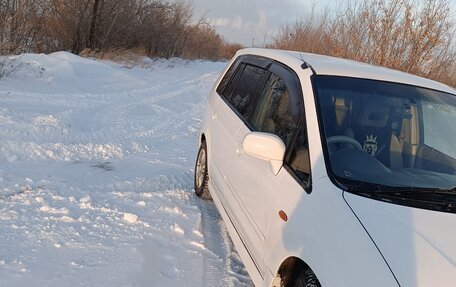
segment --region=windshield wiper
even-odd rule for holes
[[[436,188],[430,187],[389,187],[381,191],[382,192],[386,193],[401,194],[405,195],[408,194],[441,194],[456,195],[456,187],[454,188],[449,189],[434,187]]]
[[[351,180],[344,178],[338,178],[339,182],[346,187],[345,189],[350,192],[384,192],[392,190],[396,188],[396,187],[384,185],[382,184],[363,181],[359,181]]]
[[[447,194],[456,194],[456,186],[448,189],[436,187],[424,187],[402,186],[392,186],[376,183],[360,181],[356,181],[343,179],[339,181],[346,186],[346,190],[352,192],[366,192],[381,193],[410,194],[418,193]]]
[[[364,191],[354,192],[360,195],[383,201],[412,207],[421,208],[438,211],[456,213],[456,189],[451,190],[426,188],[398,188],[394,190],[392,189],[385,191]]]
[[[445,212],[456,213],[456,187],[450,189],[426,187],[394,186],[389,186],[381,184],[366,182],[349,180],[342,178],[339,182],[346,187],[346,191],[374,199],[396,204]]]

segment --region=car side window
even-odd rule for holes
[[[250,119],[250,123],[255,131],[265,132],[274,134],[281,138],[287,148],[287,153],[284,162],[289,169],[297,178],[301,182],[310,188],[310,177],[311,169],[307,131],[307,127],[305,119],[303,96],[299,81],[296,75],[287,68],[282,65],[274,64],[271,68],[271,74],[268,79],[262,92],[258,97],[255,108]]]
[[[290,167],[298,178],[309,186],[310,184],[309,179],[310,181],[311,166],[310,162],[309,147],[307,131],[307,126],[305,120],[304,116],[299,125],[297,135],[290,153],[289,167]]]
[[[220,82],[216,90],[219,95],[226,96],[227,92],[226,90],[228,86],[232,80],[234,75],[238,68],[241,60],[239,57],[229,68]]]
[[[267,81],[265,89],[260,95],[255,109],[250,122],[252,126],[255,130],[274,134],[280,137],[287,147],[291,139],[294,129],[293,121],[290,109],[291,104],[289,92],[285,83],[279,76],[272,74]]]
[[[238,70],[226,92],[226,98],[231,105],[242,115],[247,118],[252,101],[257,93],[262,84],[267,71],[261,68],[249,65],[242,65],[245,66]]]

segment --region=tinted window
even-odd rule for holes
[[[275,67],[275,71],[284,76],[284,79],[273,73],[267,81],[263,92],[259,95],[258,100],[250,121],[254,130],[274,134],[281,138],[287,147],[289,147],[289,156],[286,161],[289,167],[299,179],[305,183],[308,183],[310,176],[310,161],[306,122],[303,112],[302,93],[298,81],[295,76],[286,69],[279,67]]]
[[[237,85],[237,84],[243,73],[245,66],[245,65],[241,64],[243,65],[239,65],[235,71],[234,75],[231,78],[227,87],[222,95],[227,101],[231,103],[231,100],[233,92],[236,89]]]
[[[254,129],[258,131],[266,132],[275,134],[281,138],[287,147],[293,132],[293,122],[290,110],[290,95],[285,82],[276,75],[271,75],[267,82],[264,90],[259,97],[251,122]]]
[[[226,96],[227,99],[239,113],[246,117],[247,117],[252,100],[259,91],[258,90],[261,86],[263,80],[267,72],[263,69],[248,65],[245,65],[244,69],[240,69],[236,74],[227,91]],[[239,79],[236,79],[240,73]]]
[[[239,66],[240,59],[238,58],[230,67],[224,76],[216,90],[219,95],[226,95],[226,91],[225,91],[231,80],[236,70]]]
[[[310,170],[311,172],[310,163],[309,147],[308,143],[307,128],[305,119],[299,126],[298,133],[292,149],[291,151],[291,155],[289,164],[291,168],[294,172],[298,178],[304,182],[308,183],[310,176]]]

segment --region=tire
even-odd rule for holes
[[[295,282],[295,287],[321,287],[321,285],[313,271],[309,268],[302,270],[299,276]]]
[[[199,149],[196,161],[194,171],[195,169],[194,176],[194,186],[195,194],[200,198],[209,200],[212,199],[208,188],[208,184],[209,178],[207,164],[207,149],[206,142],[203,141]]]

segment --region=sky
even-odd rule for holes
[[[350,2],[350,0],[193,0],[194,10],[195,17],[199,18],[205,16],[217,31],[226,41],[239,43],[247,47],[254,46],[261,47],[270,42],[284,24],[292,22],[305,14],[310,10],[313,1],[315,1],[317,9],[323,9],[327,7],[334,11]],[[456,0],[449,0],[453,7],[456,7]]]
[[[246,46],[262,46],[266,43],[270,42],[283,24],[293,21],[310,9],[312,0],[193,0],[195,17],[205,16],[224,39],[230,42],[236,42]],[[328,5],[333,8],[350,0],[321,0],[317,1],[317,7],[322,9]]]

